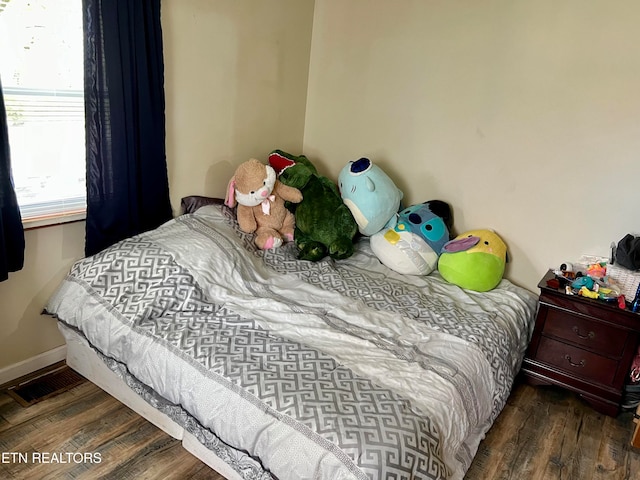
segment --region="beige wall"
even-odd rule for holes
[[[607,254],[610,243],[630,232],[640,232],[640,58],[640,2],[596,0],[458,1],[316,0],[303,151],[335,176],[346,162],[366,155],[383,167],[405,191],[408,204],[439,198],[454,206],[455,226],[460,231],[476,228],[494,228],[507,241],[513,260],[506,275],[532,291],[546,269],[585,254]]]
[[[167,154],[173,207],[177,210],[181,197],[194,194],[224,197],[224,192],[237,164],[254,157],[266,162],[268,152],[277,148],[293,151],[301,151],[304,126],[304,118],[314,0],[214,0],[164,0],[162,10],[165,57],[165,81],[167,125]]]
[[[277,148],[300,150],[302,145],[306,93],[314,2],[295,0],[162,0],[162,16],[165,56],[165,85],[167,125],[167,156],[172,204],[177,214],[181,197],[192,194],[223,196],[226,184],[237,164],[253,156],[264,159],[270,150]],[[22,271],[11,274],[9,280],[0,284],[0,371],[11,372],[15,365],[64,344],[53,319],[39,315],[47,300],[74,261],[84,255],[84,221],[73,224],[31,230],[26,233],[26,264]]]
[[[288,0],[164,0],[163,5],[167,115],[167,151],[172,202],[176,212],[182,195],[197,194],[221,196],[236,164],[252,156],[263,158],[273,148],[305,152],[333,177],[348,160],[368,155],[383,167],[405,191],[409,204],[439,197],[453,204],[457,230],[492,227],[508,242],[513,260],[507,275],[532,290],[546,268],[586,253],[606,254],[610,242],[630,231],[639,233],[640,175],[640,50],[636,25],[640,7],[635,1],[488,1]],[[0,284],[0,370],[63,344],[52,320],[38,315],[52,291],[83,250],[84,224],[79,223],[27,231],[26,267]]]
[[[20,272],[9,273],[9,279],[0,283],[0,370],[63,345],[64,341],[57,329],[55,320],[41,313],[48,299],[68,271],[73,262],[84,254],[84,221],[57,226],[25,231],[25,266]]]

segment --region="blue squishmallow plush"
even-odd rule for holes
[[[398,273],[412,275],[428,275],[437,267],[439,255],[443,247],[450,240],[450,230],[452,226],[452,212],[450,206],[445,202],[438,200],[432,200],[406,208],[397,214],[397,222],[395,227],[382,230],[371,237],[370,241],[371,249],[381,262]]]
[[[383,170],[365,157],[358,160],[349,162],[339,173],[338,182],[340,192],[343,202],[350,210],[358,226],[359,231],[362,235],[370,236],[378,232],[388,225],[392,226],[396,214],[400,208],[403,193]]]

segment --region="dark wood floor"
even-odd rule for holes
[[[491,479],[496,480],[640,480],[640,450],[632,447],[630,443],[635,425],[632,412],[624,412],[614,418],[597,413],[576,395],[555,387],[535,387],[518,383],[514,389],[503,411],[481,445],[465,480]]]
[[[172,438],[89,382],[85,382],[69,391],[26,408],[22,407],[8,395],[0,393],[0,479],[50,480],[69,479],[94,479],[99,478],[123,480],[154,479],[199,479],[222,480],[223,478],[183,449],[180,442]],[[42,456],[32,462],[34,454],[49,454],[49,463],[45,463]],[[15,453],[27,453],[27,462],[22,462],[18,456],[6,457]],[[52,463],[54,453],[62,456],[66,463]],[[89,462],[74,462],[82,459],[78,454],[89,454]],[[74,458],[65,458],[67,453],[76,454]]]
[[[182,449],[179,442],[169,437],[87,381],[67,392],[24,409],[8,395],[0,393],[0,478],[5,479],[183,479],[208,479],[219,480],[223,478]],[[553,388],[534,387],[519,384],[515,388],[505,409],[481,445],[465,480],[539,480],[640,479],[640,451],[631,447],[629,443],[633,430],[632,413],[624,413],[615,419],[598,414],[572,394]],[[47,463],[31,461],[33,453],[49,454],[51,462],[54,454],[68,463]],[[78,454],[88,454],[91,461],[75,463]],[[28,461],[24,462],[17,456],[26,453]],[[101,462],[95,461],[98,453]]]

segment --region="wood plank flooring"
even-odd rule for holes
[[[519,382],[515,387],[505,407],[479,448],[473,463],[464,480],[492,479],[496,480],[640,480],[640,449],[633,448],[630,443],[635,425],[632,412],[624,412],[614,418],[599,414],[574,394],[555,387],[534,387]]]
[[[88,381],[69,391],[26,408],[22,407],[8,395],[0,392],[0,479],[48,479],[94,479],[99,478],[125,480],[142,479],[201,479],[220,480],[224,478],[184,450],[180,442],[167,435]],[[76,454],[89,454],[88,462],[84,462],[82,457],[65,458],[67,453]],[[53,454],[57,454],[65,463],[53,463]],[[49,463],[45,463],[42,454],[49,454]],[[15,453],[25,453],[27,458],[21,458]]]
[[[169,479],[222,480],[221,476],[183,450],[179,442],[168,436],[89,382],[85,382],[69,391],[26,408],[22,407],[8,395],[0,392],[0,478],[5,479]],[[571,393],[549,387],[533,387],[519,383],[515,388],[506,407],[483,442],[465,480],[629,480],[640,479],[640,450],[629,446],[634,426],[632,413],[626,412],[614,419],[598,414]],[[58,454],[65,463],[31,462],[33,454]],[[75,462],[79,457],[64,458],[68,454],[89,454],[89,462]],[[27,455],[27,461],[21,461],[18,452]],[[101,462],[95,461],[98,454]]]

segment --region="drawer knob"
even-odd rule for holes
[[[584,359],[577,363],[572,362],[571,356],[567,354],[564,357],[568,362],[571,366],[576,367],[584,367],[586,362],[585,361]]]
[[[587,335],[584,335],[580,333],[580,328],[579,330],[578,326],[573,326],[572,330],[579,338],[584,339],[591,339],[595,338],[595,334],[593,331],[589,331]]]

